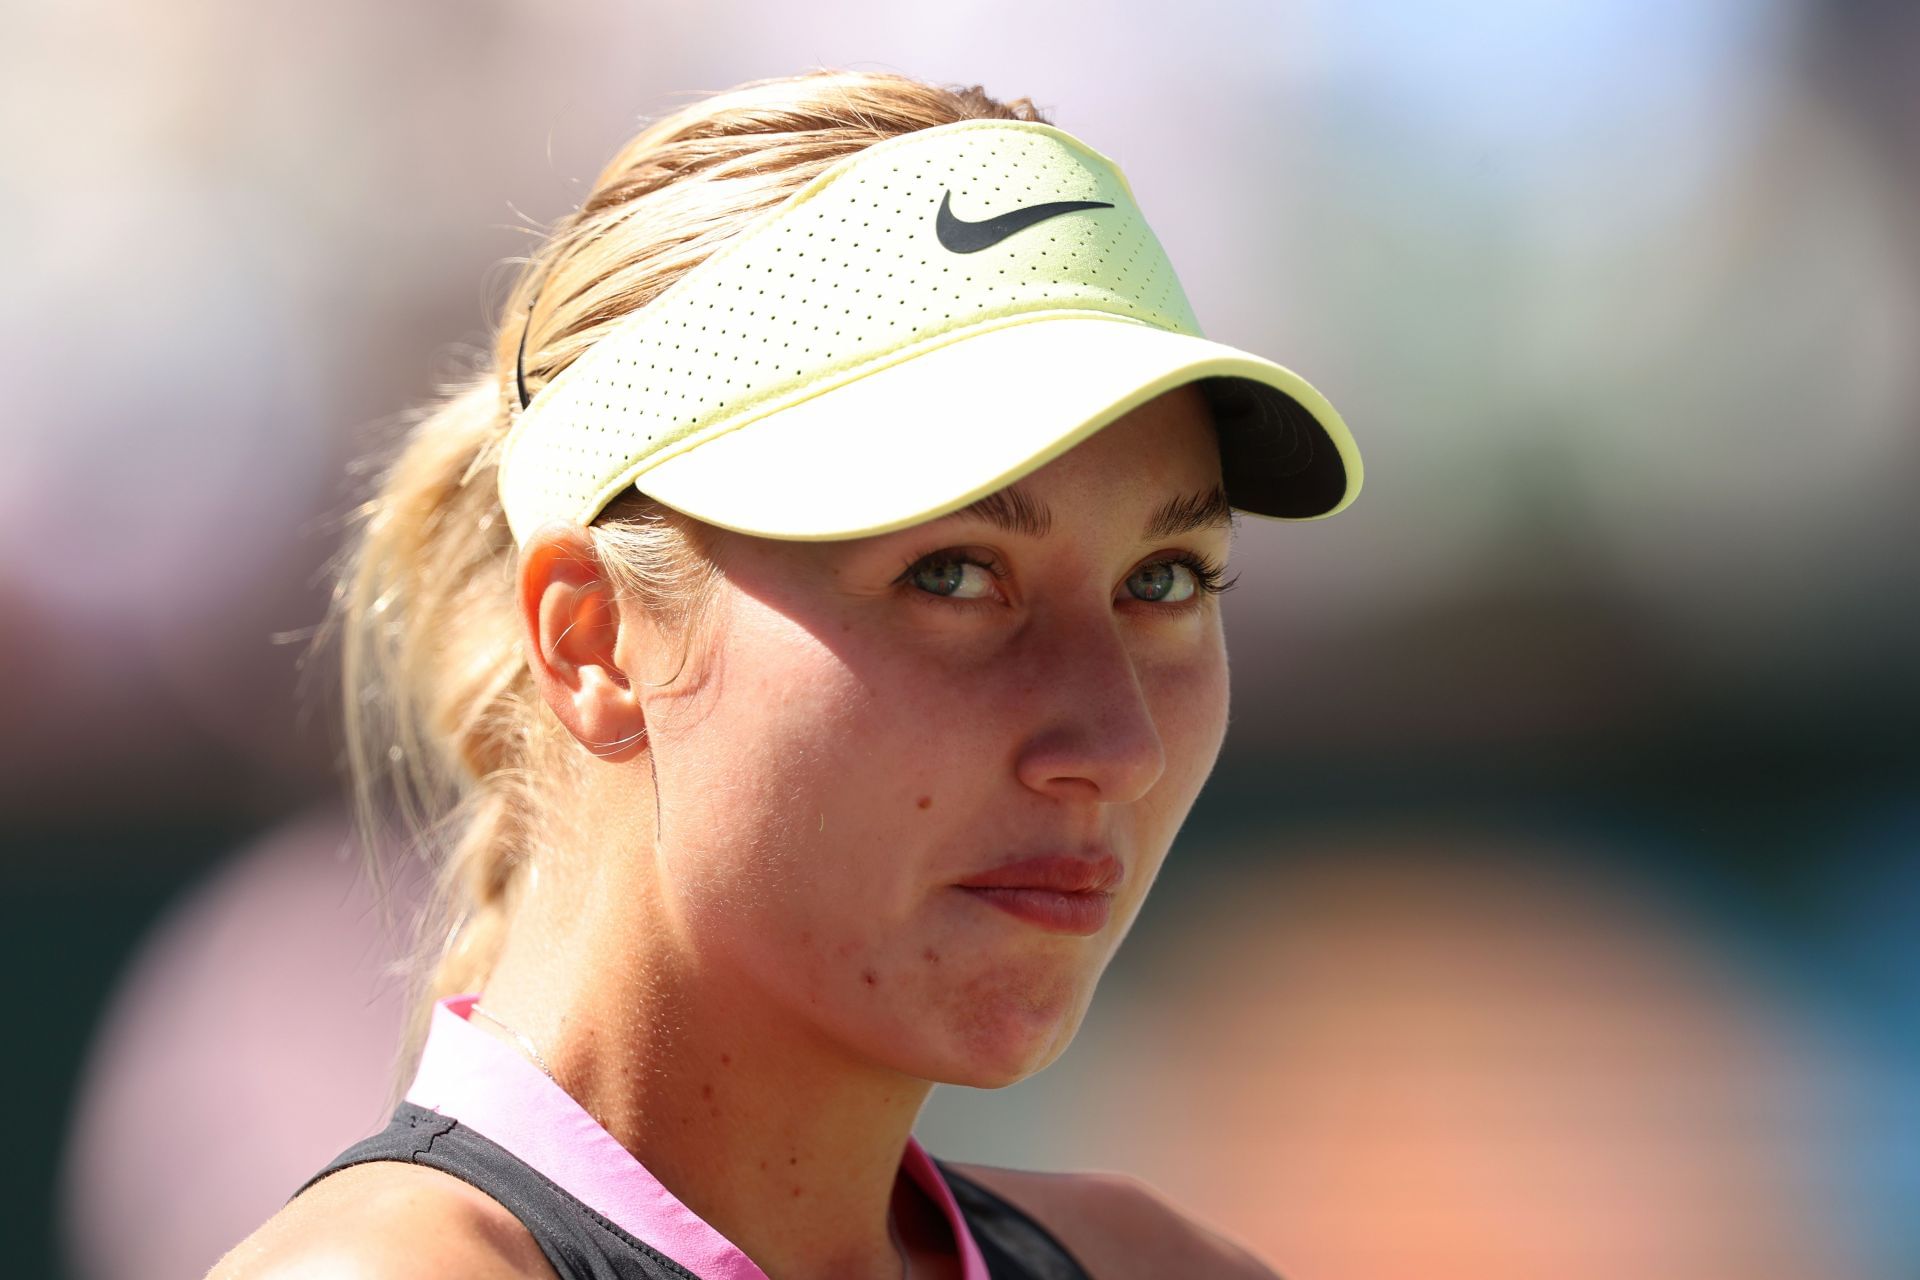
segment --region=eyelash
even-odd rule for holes
[[[959,550],[942,550],[917,557],[907,562],[894,582],[904,587],[914,596],[928,602],[960,607],[983,607],[992,605],[993,601],[957,599],[920,590],[912,586],[911,579],[915,571],[928,564],[971,564],[985,569],[997,580],[1004,580],[1008,575],[1004,567],[995,559]],[[1188,600],[1159,606],[1174,611],[1196,608],[1210,598],[1231,589],[1239,579],[1226,577],[1220,564],[1196,552],[1181,550],[1145,562],[1133,571],[1159,564],[1183,565],[1193,573],[1196,583],[1195,594]],[[1156,604],[1150,601],[1136,601],[1144,605]]]

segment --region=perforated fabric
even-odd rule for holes
[[[834,165],[606,335],[536,395],[509,432],[500,467],[501,501],[518,542],[549,519],[584,525],[630,484],[714,524],[782,538],[850,537],[914,523],[1000,487],[1161,389],[1202,376],[1233,376],[1286,404],[1252,403],[1241,425],[1264,439],[1273,477],[1300,472],[1316,443],[1323,476],[1297,517],[1331,514],[1358,490],[1358,455],[1336,412],[1310,387],[1284,367],[1205,339],[1168,259],[1114,162],[1052,125],[983,119],[946,125],[879,142]]]

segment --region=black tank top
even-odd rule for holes
[[[402,1101],[386,1129],[348,1148],[300,1187],[295,1196],[336,1170],[371,1161],[398,1161],[426,1165],[461,1178],[503,1205],[527,1227],[561,1280],[703,1280],[695,1274],[621,1228],[496,1143],[454,1119]],[[1091,1280],[1082,1267],[1044,1227],[999,1196],[935,1159],[937,1169],[950,1188],[993,1280]]]

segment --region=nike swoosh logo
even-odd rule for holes
[[[987,248],[1034,224],[1071,211],[1090,208],[1113,207],[1110,202],[1086,201],[1059,201],[1016,209],[982,221],[972,222],[959,219],[950,211],[951,191],[944,194],[936,220],[936,234],[942,246],[957,254],[973,253]]]

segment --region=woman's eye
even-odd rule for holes
[[[1137,600],[1164,603],[1178,603],[1186,601],[1194,595],[1198,581],[1194,571],[1187,565],[1174,561],[1161,561],[1142,566],[1127,579],[1127,587]]]
[[[951,557],[922,560],[910,570],[909,579],[915,586],[930,594],[956,599],[984,599],[993,594],[993,575],[985,565],[969,560]]]
[[[1000,592],[994,580],[1006,576],[994,561],[958,551],[929,555],[911,564],[899,578],[924,594],[950,600],[977,601],[994,599]],[[1217,572],[1203,562],[1190,562],[1184,558],[1170,558],[1142,564],[1126,578],[1126,588],[1131,598],[1148,603],[1176,605],[1192,602],[1198,595],[1223,590],[1226,584],[1219,583]]]

